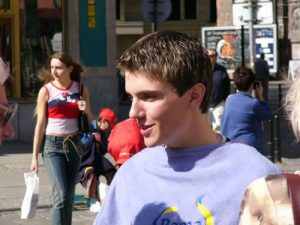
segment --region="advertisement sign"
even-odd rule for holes
[[[242,59],[242,44],[241,27],[202,27],[202,38],[204,46],[208,49],[216,49],[218,55],[217,62],[226,67],[228,71],[233,70],[238,66],[241,65]],[[270,72],[273,73],[277,72],[277,46],[276,25],[254,25],[254,34],[255,54],[255,58],[259,58],[261,53],[265,53],[265,58],[269,64]],[[246,65],[250,65],[249,37],[249,32],[247,26],[244,26],[244,61]]]

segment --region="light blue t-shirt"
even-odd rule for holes
[[[145,149],[126,162],[118,171],[111,185],[103,207],[95,218],[94,225],[163,225],[233,225],[238,224],[239,211],[243,195],[248,185],[257,178],[270,174],[280,173],[280,169],[253,148],[244,144],[227,142],[222,144],[205,146],[186,149],[166,149],[162,146]]]

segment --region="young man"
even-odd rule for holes
[[[4,139],[11,138],[13,137],[15,133],[13,128],[10,123],[10,121],[13,117],[17,110],[17,104],[8,105],[4,84],[4,83],[7,79],[9,74],[9,71],[7,65],[3,62],[1,56],[0,58],[0,72],[1,70],[0,79],[0,146]]]
[[[147,148],[130,158],[118,171],[111,185],[104,205],[95,220],[94,225],[155,224],[202,224],[228,225],[237,224],[241,201],[246,188],[251,181],[267,174],[280,173],[278,168],[254,149],[247,145],[229,142],[221,135],[213,131],[206,115],[212,90],[211,65],[208,55],[200,41],[180,33],[170,32],[156,32],[141,38],[122,55],[118,63],[118,68],[125,77],[125,86],[132,99],[132,103],[129,115],[137,120]]]

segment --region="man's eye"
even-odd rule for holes
[[[157,96],[156,95],[148,94],[146,96],[145,94],[142,98],[145,100],[153,100],[157,98]]]

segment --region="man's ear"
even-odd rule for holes
[[[193,104],[195,104],[199,107],[202,102],[203,99],[206,91],[206,87],[201,83],[196,83],[190,90],[190,97],[189,95],[190,99],[189,102]]]

